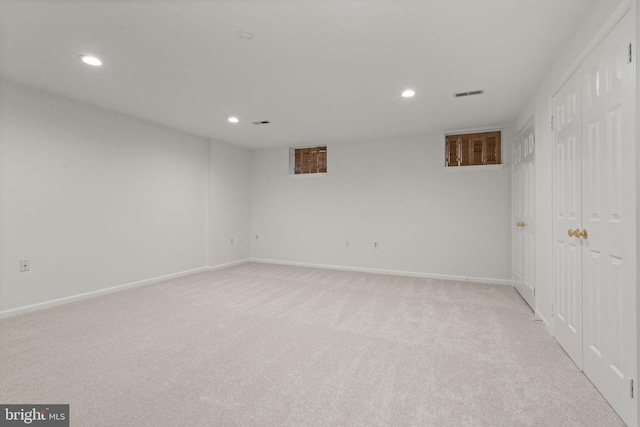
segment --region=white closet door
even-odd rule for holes
[[[582,369],[582,277],[580,239],[572,234],[581,227],[581,125],[580,75],[576,72],[553,98],[554,141],[553,188],[553,243],[552,254],[555,290],[555,337],[578,367]]]
[[[513,182],[514,240],[513,271],[514,285],[516,289],[533,310],[535,310],[535,264],[534,260],[535,252],[535,231],[536,227],[535,218],[535,141],[532,127],[527,127],[523,133],[515,140],[513,147]]]
[[[518,290],[522,285],[524,273],[523,270],[523,260],[524,256],[523,251],[523,236],[522,229],[518,226],[523,220],[523,195],[521,190],[522,186],[522,164],[521,141],[519,138],[514,141],[512,148],[512,198],[513,220],[515,228],[513,232],[512,273],[514,287]]]
[[[558,341],[628,425],[637,425],[637,399],[631,391],[637,374],[636,325],[636,150],[634,138],[634,72],[629,52],[633,36],[633,19],[629,12],[588,57],[579,70],[553,99],[554,117],[554,240],[553,255],[556,296],[555,333]]]
[[[581,238],[583,265],[584,328],[583,369],[585,373],[627,424],[635,424],[635,401],[630,394],[630,381],[636,377],[635,318],[636,303],[635,258],[635,163],[633,101],[633,66],[629,60],[629,46],[633,38],[632,17],[628,14],[589,57],[583,66],[582,92],[583,100],[582,118],[583,154],[582,228],[588,233]]]

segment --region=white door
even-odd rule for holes
[[[637,425],[636,399],[632,392],[632,383],[637,375],[636,344],[636,274],[635,270],[636,244],[636,183],[633,98],[634,88],[633,68],[629,53],[633,32],[632,15],[627,15],[585,61],[579,70],[553,99],[554,117],[554,244],[553,253],[556,296],[555,335],[558,341],[628,425]]]
[[[513,268],[514,286],[531,308],[535,311],[535,265],[534,261],[535,251],[535,161],[535,139],[532,125],[529,125],[515,140],[512,153],[513,161],[513,187],[514,236],[513,241],[514,247],[512,264]]]
[[[552,251],[555,293],[555,337],[578,367],[582,369],[582,278],[580,240],[574,236],[574,230],[579,229],[581,225],[581,140],[580,75],[576,72],[553,98],[554,145],[553,156],[553,246]]]
[[[598,47],[583,65],[582,95],[583,99],[582,122],[583,145],[582,162],[582,246],[584,314],[584,333],[583,370],[627,424],[635,424],[635,401],[630,394],[630,381],[636,377],[635,316],[636,305],[635,266],[635,166],[633,100],[633,68],[629,58],[629,47],[633,37],[632,17],[628,14]]]

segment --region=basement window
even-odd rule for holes
[[[501,164],[501,131],[492,131],[475,133],[448,135],[445,136],[445,167],[451,167],[490,165],[497,165]]]
[[[315,174],[327,174],[327,146],[315,146],[313,147],[291,148],[290,151],[290,174],[294,175]]]

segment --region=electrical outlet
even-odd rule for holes
[[[230,240],[230,245],[233,245],[234,244],[234,240],[232,237]]]
[[[26,272],[30,271],[30,260],[20,260],[20,272]]]
[[[350,246],[350,242],[348,239],[346,242],[346,247],[349,248]]]
[[[377,249],[378,247],[378,243],[376,242],[374,242],[374,249]]]

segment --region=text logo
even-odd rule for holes
[[[22,426],[55,427],[69,427],[69,404],[0,404],[0,427],[9,426]]]

